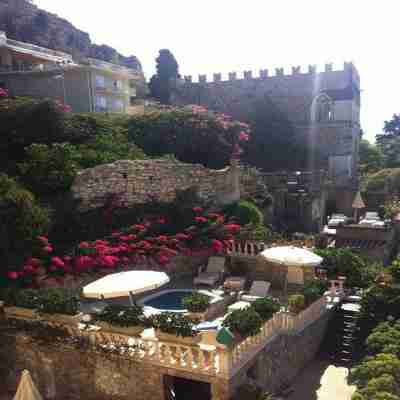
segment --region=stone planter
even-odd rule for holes
[[[20,307],[4,307],[4,311],[6,318],[22,319],[35,320],[38,318],[38,314],[36,310]]]
[[[95,324],[100,327],[101,327],[102,330],[106,332],[115,333],[121,334],[129,336],[140,336],[140,334],[144,331],[145,327],[141,326],[136,326],[124,327],[116,325],[113,325],[106,322],[100,321],[99,321]]]
[[[185,337],[179,336],[172,334],[165,333],[157,329],[155,329],[155,335],[160,341],[167,342],[171,342],[184,344],[189,345],[194,345],[199,343],[201,339],[201,335],[197,335],[192,337]]]
[[[74,325],[79,323],[80,319],[80,315],[55,314],[43,313],[38,313],[38,319],[42,321],[47,322],[56,323],[62,325]]]

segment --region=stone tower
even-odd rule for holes
[[[331,64],[326,64],[324,71],[318,72],[315,66],[309,66],[307,71],[302,71],[300,67],[293,67],[290,74],[285,74],[283,68],[277,68],[274,75],[270,75],[269,70],[261,70],[258,76],[254,77],[251,71],[244,71],[243,78],[239,79],[236,73],[230,73],[227,80],[222,79],[221,74],[214,74],[213,82],[208,82],[205,75],[199,75],[199,82],[194,82],[189,75],[177,83],[173,98],[174,103],[178,105],[195,104],[203,105],[213,110],[227,113],[238,119],[244,116],[255,99],[267,96],[285,114],[292,123],[298,138],[306,143],[308,151],[308,170],[317,170],[322,169],[327,170],[332,184],[331,199],[335,200],[337,211],[351,212],[351,203],[358,184],[357,174],[358,166],[358,150],[360,138],[360,77],[353,63],[345,63],[342,70],[334,70]]]

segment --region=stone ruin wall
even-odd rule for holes
[[[171,202],[175,200],[177,191],[183,191],[194,187],[202,201],[221,205],[236,201],[240,198],[239,179],[239,173],[235,165],[221,170],[212,170],[198,164],[186,164],[175,160],[157,159],[155,160],[122,160],[109,164],[102,165],[80,172],[75,180],[71,189],[74,199],[80,201],[80,207],[82,211],[103,206],[109,197],[113,195],[118,195],[120,200],[127,206],[146,203],[152,200],[163,202]]]

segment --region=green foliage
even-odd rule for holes
[[[261,298],[254,301],[251,305],[251,306],[259,315],[262,319],[264,321],[266,321],[270,319],[273,315],[274,314],[280,310],[280,304],[278,300],[271,297],[264,297],[266,298]]]
[[[400,168],[386,168],[374,173],[370,174],[366,177],[365,186],[365,190],[371,192],[377,192],[386,190],[386,188],[393,192],[398,192],[400,188]]]
[[[99,321],[106,322],[110,324],[125,327],[138,326],[145,325],[145,319],[143,313],[143,307],[138,305],[128,306],[113,304],[108,304],[100,313],[96,314],[95,319]]]
[[[210,297],[206,295],[201,293],[196,292],[191,295],[184,298],[182,302],[185,307],[189,312],[198,313],[205,312],[209,306],[210,304]]]
[[[289,311],[293,313],[297,314],[304,310],[306,307],[306,303],[305,296],[301,294],[295,294],[290,296],[289,295],[288,301]]]
[[[227,206],[224,211],[228,216],[237,218],[238,222],[243,226],[244,225],[251,224],[255,226],[263,225],[264,218],[262,213],[259,209],[254,203],[247,201],[242,200],[237,203]]]
[[[36,201],[32,193],[24,189],[14,180],[0,173],[0,256],[4,266],[11,267],[13,263],[27,255],[32,247],[34,239],[39,235],[46,233],[49,227],[49,216],[47,210],[41,207]]]
[[[157,111],[141,115],[133,116],[129,121],[128,127],[129,139],[144,150],[147,155],[157,157],[173,154],[180,161],[190,163],[198,163],[210,168],[218,169],[229,165],[233,149],[240,126],[236,124],[224,130],[216,115],[207,112],[198,113],[185,109],[172,109],[165,111]]]
[[[393,278],[396,282],[400,282],[400,260],[398,257],[397,259],[392,262],[392,263],[388,268],[388,270]]]
[[[244,152],[242,159],[248,163],[266,171],[289,170],[294,170],[303,169],[306,158],[306,150],[304,144],[296,138],[293,126],[284,113],[279,110],[269,97],[265,96],[264,98],[252,101],[249,107],[248,115],[244,118],[250,123],[252,134],[249,141],[243,146]]]
[[[367,263],[367,261],[350,249],[342,248],[337,249],[333,248],[327,249],[318,249],[314,250],[315,253],[323,258],[323,266],[328,270],[328,278],[334,278],[340,275],[347,278],[345,283],[347,287],[359,287],[364,288],[370,286],[376,276],[370,276],[380,267],[377,265],[372,265]]]
[[[313,279],[315,280],[308,281],[305,283],[302,289],[302,293],[305,299],[306,306],[311,304],[317,300],[327,291],[328,287],[329,286],[327,281],[318,279]]]
[[[363,175],[369,173],[377,172],[384,167],[384,157],[380,149],[375,146],[368,141],[364,139],[360,141],[359,150],[359,160],[361,172]]]
[[[49,193],[68,190],[76,175],[78,169],[76,164],[73,160],[74,147],[69,144],[54,144],[49,146],[44,144],[32,144],[27,150],[27,160],[18,165],[22,178],[27,185],[33,190],[40,193]]]
[[[400,160],[398,156],[400,148],[400,115],[396,113],[390,121],[385,121],[384,133],[376,136],[377,146],[384,155],[385,163],[386,168],[395,168],[400,166]]]
[[[193,337],[196,333],[193,329],[194,325],[193,321],[186,317],[181,314],[175,313],[164,312],[153,317],[152,318],[152,326],[157,329],[165,333],[172,334],[177,336],[186,337]]]
[[[372,355],[380,353],[389,353],[394,354],[398,356],[400,355],[400,321],[394,323],[386,322],[380,323],[372,332],[367,339],[366,344],[367,352]]]
[[[260,331],[263,321],[259,314],[252,307],[248,307],[250,308],[239,310],[235,310],[226,317],[223,322],[223,326],[227,327],[230,331],[239,335],[244,338],[249,336],[253,336],[257,335]]]
[[[59,314],[76,315],[78,311],[78,305],[77,300],[72,291],[68,289],[54,288],[50,288],[48,289],[41,289],[37,291],[38,296],[37,301],[37,308],[38,312],[46,313],[51,314]]]
[[[6,306],[13,306],[26,308],[31,309],[37,309],[38,301],[38,294],[37,290],[30,289],[18,290],[14,288],[3,288],[0,292],[0,300],[4,302]]]
[[[156,60],[157,64],[156,66],[157,74],[152,76],[149,85],[151,96],[158,100],[163,104],[170,104],[171,89],[172,81],[179,77],[178,68],[178,64],[173,54],[167,49],[162,49],[159,51],[159,55]]]
[[[389,375],[397,382],[400,382],[400,360],[396,356],[392,354],[380,353],[373,357],[368,357],[359,365],[352,370],[349,377],[351,383],[356,384],[359,389],[365,388],[372,379],[374,379]]]

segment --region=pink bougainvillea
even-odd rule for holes
[[[8,91],[6,89],[2,88],[0,88],[0,100],[1,98],[5,98],[9,97]]]

